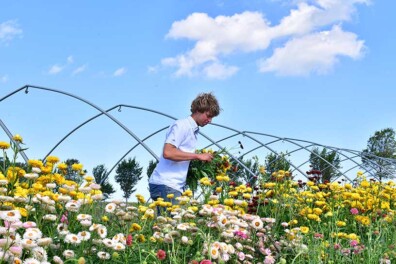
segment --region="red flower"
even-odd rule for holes
[[[128,234],[126,240],[126,244],[127,246],[131,246],[132,244],[132,235],[130,234]]]
[[[160,249],[158,250],[156,255],[159,260],[164,260],[166,257],[166,252],[164,250]]]

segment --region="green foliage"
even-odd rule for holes
[[[290,167],[290,163],[285,157],[289,154],[281,152],[279,154],[271,153],[266,156],[266,170],[271,176],[271,174],[280,170],[289,171]]]
[[[81,182],[81,178],[80,173],[72,169],[73,164],[78,164],[80,163],[78,159],[70,158],[72,159],[68,159],[64,162],[67,166],[67,168],[66,172],[65,177],[67,180],[71,180],[76,182],[79,183]],[[84,170],[83,173],[85,173],[88,171]]]
[[[112,185],[108,182],[108,178],[106,178],[107,172],[108,174],[107,170],[104,165],[99,165],[95,167],[94,167],[92,172],[95,179],[95,182],[101,185],[101,190],[103,194],[104,198],[104,200],[108,199],[115,191]]]
[[[322,176],[322,182],[331,182],[335,178],[339,177],[342,173],[338,170],[341,168],[340,163],[340,158],[336,151],[329,151],[324,147],[320,152],[318,146],[312,149],[309,160],[312,166],[312,169],[315,170],[320,171]]]
[[[128,160],[124,160],[119,163],[117,167],[116,172],[115,181],[120,184],[121,189],[124,193],[123,197],[127,200],[128,200],[132,193],[136,191],[134,188],[142,177],[141,175],[143,169],[136,160],[136,158],[131,159],[130,157]]]
[[[387,128],[379,131],[376,131],[374,135],[370,137],[367,143],[367,148],[363,150],[363,155],[362,159],[363,165],[369,171],[375,168],[376,172],[376,176],[381,180],[384,178],[394,178],[396,170],[395,167],[395,161],[389,160],[390,159],[396,159],[396,146],[395,131],[391,128]]]
[[[158,161],[150,160],[149,163],[148,168],[147,166],[146,173],[149,180],[151,176],[156,167],[156,166],[158,163]]]
[[[248,183],[252,186],[256,184],[257,178],[256,174],[257,175],[259,175],[259,171],[260,167],[259,159],[256,155],[250,159],[248,159],[244,160],[242,155],[239,160],[246,168],[245,168],[239,164],[236,160],[232,160],[232,165],[231,169],[229,173],[230,177],[230,179],[238,184],[244,184]],[[252,172],[254,175],[250,174]]]

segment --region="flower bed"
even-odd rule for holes
[[[367,180],[359,171],[356,186],[344,182],[323,184],[313,178],[305,183],[293,181],[291,173],[281,170],[269,176],[261,167],[255,186],[231,182],[229,175],[233,169],[226,155],[216,159],[220,166],[211,166],[213,174],[205,172],[196,178],[196,192],[187,189],[176,206],[164,201],[147,202],[143,196],[136,195],[138,202],[134,204],[119,201],[103,202],[100,187],[91,176],[82,176],[79,183],[65,179],[66,167],[57,157],[48,157],[45,164],[38,160],[29,160],[26,170],[17,164],[18,147],[14,144],[1,141],[0,148],[3,153],[0,176],[0,262],[5,263],[174,263],[378,263],[395,263],[396,220],[394,211],[396,204],[396,191],[394,182],[381,183]],[[155,215],[157,206],[167,209],[165,215]],[[82,164],[74,164],[73,169],[77,172],[82,170]],[[22,144],[22,137],[16,136],[14,140]]]

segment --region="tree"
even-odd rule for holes
[[[95,167],[94,167],[92,172],[95,179],[95,182],[101,185],[101,190],[104,197],[104,200],[108,199],[115,191],[112,185],[108,182],[108,178],[104,178],[107,176],[107,170],[104,165],[99,165]]]
[[[309,172],[313,172],[317,171],[320,173],[313,173],[316,174],[321,174],[322,183],[331,182],[335,178],[339,177],[342,173],[338,170],[341,168],[340,163],[340,157],[336,151],[330,151],[329,152],[327,148],[323,148],[320,152],[318,146],[312,149],[309,160],[313,169]]]
[[[256,184],[257,180],[257,175],[259,175],[260,166],[259,160],[257,156],[252,157],[251,159],[243,160],[243,156],[242,155],[239,159],[239,160],[245,167],[249,169],[249,170],[246,169],[237,162],[238,161],[232,160],[231,163],[231,168],[229,173],[230,177],[230,179],[238,184],[250,184],[248,185],[253,186]],[[252,171],[254,175],[251,174]]]
[[[276,172],[280,170],[289,171],[290,167],[290,162],[284,157],[288,155],[287,153],[285,154],[282,152],[278,153],[280,154],[271,153],[266,156],[266,170],[270,175],[274,172]]]
[[[146,172],[148,179],[149,180],[152,174],[155,169],[157,164],[158,164],[158,161],[150,160],[149,163],[148,168],[147,166]]]
[[[391,128],[387,128],[379,131],[376,131],[374,135],[370,137],[367,143],[367,148],[362,151],[362,159],[363,165],[366,169],[370,170],[374,169],[376,170],[375,174],[381,182],[383,178],[394,178],[396,169],[395,169],[396,149],[395,131]]]
[[[64,162],[67,166],[67,169],[65,175],[65,179],[70,180],[71,180],[77,183],[81,183],[82,181],[81,175],[83,175],[88,171],[84,170],[78,171],[74,169],[73,170],[73,165],[75,165],[80,164],[79,160],[75,159],[71,158],[73,159],[68,159]]]
[[[127,200],[128,200],[132,193],[136,191],[134,188],[139,181],[140,179],[141,181],[142,176],[141,176],[143,168],[139,166],[139,164],[134,157],[132,160],[130,157],[128,160],[124,160],[119,163],[116,170],[115,181],[120,184],[121,189],[124,193],[123,197]]]

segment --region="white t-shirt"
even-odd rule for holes
[[[174,161],[164,158],[162,153],[159,160],[159,161],[149,180],[150,184],[165,185],[181,192],[186,184],[186,178],[190,161]],[[190,115],[189,117],[175,121],[167,131],[165,143],[171,144],[182,151],[191,153],[195,152],[197,141],[198,127],[193,118]]]

